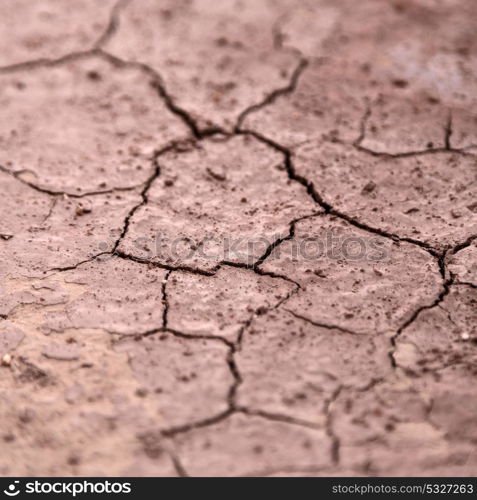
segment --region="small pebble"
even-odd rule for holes
[[[6,367],[10,366],[12,361],[12,357],[11,355],[7,353],[2,358],[1,364]]]
[[[143,388],[137,388],[135,392],[136,396],[141,397],[146,397],[148,393],[147,389]]]
[[[91,208],[87,206],[84,206],[80,204],[80,205],[77,206],[75,211],[76,215],[81,216],[86,214],[91,213]]]

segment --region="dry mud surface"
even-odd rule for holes
[[[0,184],[2,194],[0,228],[0,475],[273,475],[475,475],[477,471],[477,40],[477,3],[473,0],[189,0],[76,0],[0,0],[0,17],[5,24],[0,33]]]

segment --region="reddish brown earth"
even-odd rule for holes
[[[137,0],[64,2],[57,0],[0,1],[0,15],[6,27],[0,31],[0,182],[2,193],[0,227],[0,475],[226,475],[477,475],[477,120],[477,3],[473,0],[225,0]]]

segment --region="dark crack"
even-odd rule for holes
[[[291,76],[289,83],[284,87],[274,90],[269,94],[259,103],[252,105],[241,112],[236,122],[235,131],[240,131],[242,125],[244,121],[249,114],[274,103],[278,97],[294,92],[300,77],[308,64],[308,60],[301,58],[298,63]]]
[[[0,74],[6,74],[18,72],[26,70],[33,70],[42,67],[55,67],[60,66],[69,62],[89,57],[95,53],[95,50],[89,50],[85,51],[81,51],[73,52],[57,58],[41,58],[0,67]]]
[[[234,414],[240,413],[249,416],[257,416],[267,420],[319,430],[323,429],[320,425],[304,420],[295,418],[291,416],[278,413],[273,413],[257,409],[252,409],[245,406],[237,405],[236,400],[237,393],[243,380],[238,367],[235,361],[234,356],[237,351],[235,344],[222,337],[210,335],[195,335],[187,334],[169,328],[165,330],[161,328],[139,336],[167,333],[186,340],[191,341],[209,340],[223,342],[228,348],[226,357],[226,361],[233,379],[233,380],[228,390],[226,399],[227,407],[224,411],[210,417],[161,430],[160,435],[164,437],[171,437],[189,432],[193,430],[211,426],[221,422]]]
[[[44,274],[62,272],[64,272],[77,269],[80,266],[86,263],[87,263],[91,262],[95,260],[99,257],[106,255],[110,255],[110,252],[103,251],[89,258],[76,263],[69,266],[51,268],[42,272]],[[52,275],[49,275],[44,278],[51,276]]]
[[[444,127],[444,131],[443,147],[432,147],[421,150],[409,151],[397,153],[381,152],[365,147],[362,143],[366,137],[366,126],[372,111],[370,107],[367,107],[361,121],[359,134],[353,145],[357,150],[375,157],[396,158],[404,158],[444,153],[453,153],[467,156],[476,157],[473,153],[466,151],[466,148],[452,148],[450,141],[453,132],[452,125],[452,116],[450,113]]]
[[[299,426],[316,430],[321,430],[324,428],[317,424],[304,420],[295,418],[291,416],[278,413],[274,413],[257,409],[253,409],[246,407],[242,407],[240,406],[236,408],[236,412],[244,414],[250,416],[257,416],[270,421],[286,423],[287,424]]]
[[[234,345],[229,351],[227,358],[227,362],[230,372],[233,377],[233,382],[229,389],[227,396],[227,400],[229,408],[236,409],[236,398],[239,388],[242,384],[243,380],[238,367],[235,360],[235,356],[236,349]]]
[[[412,324],[420,315],[424,311],[432,309],[440,305],[449,294],[452,286],[467,285],[477,288],[476,286],[470,283],[466,283],[458,282],[455,276],[447,270],[446,262],[448,256],[453,255],[461,250],[470,246],[477,237],[477,235],[472,235],[464,241],[451,248],[448,248],[439,255],[438,262],[440,273],[443,280],[441,292],[432,303],[419,307],[398,329],[395,334],[391,337],[391,346],[392,348],[389,354],[392,366],[397,367],[398,365],[394,357],[398,339],[402,332]]]
[[[223,266],[229,266],[251,271],[262,276],[267,276],[272,278],[281,279],[289,282],[300,288],[302,287],[299,283],[288,277],[275,272],[265,271],[255,265],[249,265],[244,263],[227,261],[223,261],[214,268],[212,275],[214,274]]]
[[[226,363],[232,376],[232,382],[227,392],[226,400],[229,412],[235,411],[236,405],[235,400],[238,389],[242,382],[242,377],[235,361],[236,345],[223,337],[214,335],[199,335],[187,334],[174,329],[168,328],[166,332],[171,334],[179,338],[190,341],[208,340],[209,341],[217,341],[225,344],[227,348]]]
[[[41,224],[45,224],[47,220],[51,217],[56,206],[58,202],[59,197],[54,197],[49,210],[45,217],[44,218],[41,222]]]
[[[26,172],[30,172],[28,170],[12,171],[0,164],[0,171],[12,177],[23,184],[26,185],[34,190],[51,196],[58,197],[62,196],[68,198],[79,199],[91,196],[95,196],[109,194],[117,192],[125,192],[132,191],[141,187],[144,183],[128,187],[114,187],[109,189],[101,190],[87,191],[83,193],[73,193],[65,191],[59,191],[43,188],[30,181],[25,180],[20,175]]]
[[[390,338],[391,346],[391,350],[389,354],[391,365],[395,368],[399,366],[395,358],[395,354],[399,337],[404,330],[414,323],[423,311],[429,310],[439,306],[450,292],[451,287],[454,282],[454,278],[452,276],[443,282],[441,291],[432,303],[420,307],[413,312],[410,316],[398,329],[394,335]]]
[[[162,326],[164,330],[166,330],[168,326],[168,318],[169,304],[167,291],[167,287],[168,281],[173,271],[169,270],[166,275],[162,283],[162,301],[164,309],[163,314],[163,324]]]
[[[320,213],[316,213],[308,215],[292,220],[289,225],[289,233],[285,236],[276,240],[268,246],[262,255],[255,263],[252,267],[256,268],[262,264],[270,255],[273,251],[273,250],[284,242],[290,240],[294,238],[296,225],[299,222],[315,216],[320,215]]]
[[[118,0],[112,8],[108,25],[105,30],[95,43],[93,46],[94,49],[98,49],[105,45],[116,33],[119,27],[120,21],[120,15],[121,11],[127,7],[131,0]]]
[[[296,284],[296,286],[291,290],[281,299],[274,305],[269,307],[264,310],[261,308],[254,311],[246,322],[242,326],[239,331],[235,345],[237,351],[241,349],[245,333],[252,324],[255,318],[266,313],[277,309],[284,304],[287,300],[301,289],[300,285]]]
[[[173,437],[177,435],[186,433],[196,429],[211,426],[215,424],[219,423],[227,418],[235,412],[231,409],[227,409],[211,417],[185,424],[171,427],[167,429],[160,431],[160,434],[165,437]]]
[[[173,465],[176,472],[178,476],[182,478],[189,477],[190,477],[177,454],[171,451],[168,452],[168,453]]]
[[[437,154],[446,153],[450,153],[459,154],[463,156],[472,157],[476,155],[463,149],[448,148],[445,146],[437,148],[431,148],[423,150],[410,151],[398,153],[381,152],[370,149],[358,144],[354,144],[355,148],[360,151],[366,153],[375,157],[398,158],[404,158]]]
[[[322,198],[316,189],[313,183],[299,174],[297,174],[292,161],[292,152],[288,149],[270,139],[263,136],[252,130],[238,130],[238,134],[250,135],[284,155],[286,168],[289,178],[305,187],[307,192],[312,199],[323,209],[325,214],[332,215],[347,222],[353,226],[370,233],[375,234],[390,239],[395,242],[404,242],[412,244],[428,251],[436,260],[440,257],[438,251],[426,243],[412,238],[404,237],[364,223],[336,209]]]
[[[181,271],[193,274],[204,276],[214,276],[216,271],[208,271],[184,265],[179,265],[177,266],[165,264],[138,257],[127,253],[120,250],[116,250],[113,255],[123,259],[133,261],[147,266],[151,266],[171,271]]]
[[[113,246],[112,254],[116,254],[120,244],[126,235],[129,228],[130,220],[139,209],[148,203],[148,192],[155,180],[160,176],[161,170],[160,166],[158,163],[159,159],[162,155],[174,150],[178,150],[180,147],[181,141],[174,141],[154,154],[152,161],[155,166],[154,172],[152,174],[145,182],[142,190],[140,194],[142,199],[140,203],[131,208],[124,221],[122,230],[120,235]]]
[[[448,252],[449,255],[453,255],[464,249],[468,247],[472,244],[474,240],[477,240],[477,234],[469,236],[465,241],[464,241],[460,243],[453,248]]]
[[[285,312],[286,311],[295,317],[310,324],[314,326],[330,330],[336,330],[346,334],[350,334],[356,336],[368,336],[371,334],[366,334],[358,333],[349,329],[336,325],[319,322],[310,319],[291,310],[284,308]]]
[[[450,151],[452,149],[451,144],[451,137],[453,133],[452,122],[452,115],[449,111],[448,119],[446,124],[445,129],[444,139],[445,149]]]
[[[331,457],[333,465],[338,465],[340,461],[340,440],[334,429],[331,407],[333,403],[337,400],[343,388],[344,387],[339,386],[333,393],[329,399],[325,403],[324,413],[326,418],[326,425],[325,427],[327,434],[331,441]]]
[[[190,113],[177,104],[166,89],[163,79],[159,73],[147,64],[135,61],[126,61],[101,49],[96,49],[94,52],[102,57],[115,67],[122,68],[137,68],[150,77],[151,86],[155,89],[157,93],[171,113],[175,115],[188,127],[192,134],[197,139],[201,139],[219,133],[227,133],[218,127],[213,127],[204,129],[200,129],[196,122],[193,118]]]
[[[469,282],[461,281],[457,281],[459,282],[454,282],[453,285],[458,286],[466,286],[475,289],[477,289],[477,285],[473,283]]]
[[[195,341],[196,340],[204,340],[217,341],[222,343],[226,345],[230,350],[234,351],[234,344],[230,341],[223,337],[216,335],[192,334],[188,334],[169,327],[165,330],[161,329],[154,331],[154,333],[165,332],[175,336],[182,339]]]
[[[32,70],[42,67],[57,67],[72,61],[83,59],[96,56],[101,58],[116,68],[129,68],[138,70],[149,77],[151,86],[153,87],[170,112],[177,116],[187,127],[195,138],[200,139],[218,133],[227,133],[218,127],[214,127],[201,130],[196,123],[190,114],[176,103],[167,90],[160,74],[147,64],[135,61],[126,61],[104,50],[98,46],[90,50],[71,53],[56,59],[46,58],[42,58],[6,66],[0,68],[0,74],[13,73],[26,70]]]

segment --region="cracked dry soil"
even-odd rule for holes
[[[74,5],[61,0],[0,0],[0,110],[0,182],[2,194],[0,226],[0,474],[5,475],[149,475],[153,476],[318,475],[475,475],[477,471],[477,160],[477,3],[473,0],[189,0],[77,0]],[[330,234],[338,241],[356,242],[367,252],[304,252],[310,242],[327,244]]]

